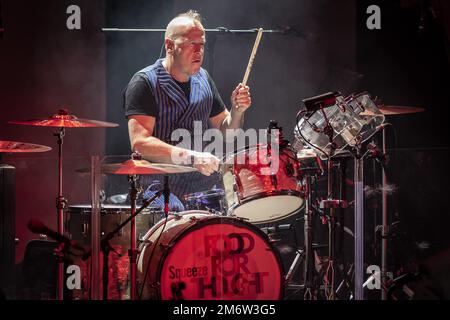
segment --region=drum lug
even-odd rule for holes
[[[154,289],[158,289],[159,291],[160,286],[161,286],[159,282],[152,282],[150,285],[151,288]]]
[[[182,215],[178,214],[180,213],[174,212],[172,215],[174,216],[175,220],[180,220],[182,217]]]
[[[172,248],[173,244],[167,245],[169,244],[164,244],[160,243],[159,246],[162,250],[167,250],[171,248]]]
[[[84,220],[83,223],[83,229],[82,234],[83,238],[87,238],[88,237],[89,227],[88,221]]]

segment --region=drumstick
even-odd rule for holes
[[[246,86],[247,81],[255,58],[256,54],[262,35],[263,29],[259,27],[258,32],[253,48],[251,54],[247,67],[242,83],[243,86]]]

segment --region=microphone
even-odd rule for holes
[[[43,234],[57,241],[58,242],[63,243],[68,246],[83,252],[85,252],[85,250],[83,246],[77,244],[75,241],[71,240],[67,237],[49,228],[45,225],[39,220],[35,219],[30,219],[27,226],[30,231],[37,234]]]

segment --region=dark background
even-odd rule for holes
[[[450,216],[446,201],[449,177],[448,167],[449,73],[449,6],[447,1],[326,1],[288,0],[275,2],[267,0],[233,1],[154,1],[134,0],[60,1],[52,0],[36,2],[0,0],[3,32],[0,38],[0,139],[30,142],[51,146],[53,151],[34,155],[3,155],[2,162],[16,166],[16,236],[19,240],[16,250],[16,262],[21,262],[27,241],[36,237],[25,228],[30,217],[38,217],[51,227],[56,228],[55,200],[57,189],[56,141],[50,128],[19,127],[6,124],[7,120],[46,117],[65,105],[78,117],[117,122],[121,127],[113,129],[68,129],[64,145],[64,194],[71,203],[90,203],[90,180],[75,173],[74,169],[89,166],[89,156],[130,154],[127,129],[122,107],[122,91],[133,74],[159,58],[163,39],[163,33],[101,33],[101,27],[136,28],[164,28],[173,16],[188,9],[196,9],[203,15],[205,28],[249,29],[254,28],[279,29],[289,26],[295,31],[287,35],[264,35],[250,76],[253,104],[246,116],[245,128],[265,128],[271,118],[279,121],[288,139],[292,141],[296,114],[304,98],[325,92],[338,90],[345,94],[365,89],[388,105],[424,106],[428,111],[418,114],[390,117],[386,120],[394,125],[396,130],[386,129],[391,160],[388,172],[390,180],[398,189],[389,199],[392,221],[400,221],[399,236],[393,246],[392,256],[401,264],[417,254],[416,244],[426,240],[432,244],[427,253],[420,251],[419,257],[448,247],[447,228]],[[242,79],[255,35],[217,35],[214,48],[207,47],[204,67],[210,71],[226,104],[233,89]],[[366,25],[366,7],[377,3],[381,9],[381,30],[367,30]],[[82,30],[66,29],[66,8],[72,4],[80,5]],[[366,183],[370,185],[379,182],[379,168],[366,161]],[[373,227],[380,222],[380,207],[366,210]],[[214,36],[207,34],[207,42],[212,42]]]

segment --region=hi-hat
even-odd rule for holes
[[[402,106],[386,105],[388,106],[381,105],[383,106],[378,106],[380,112],[383,114],[387,116],[392,115],[401,115],[423,112],[427,109],[420,107]],[[369,110],[360,113],[360,115],[365,116],[372,116],[375,114]]]
[[[44,152],[49,151],[53,148],[47,146],[41,145],[22,142],[10,141],[0,141],[0,153],[21,153],[40,152]]]
[[[57,114],[52,115],[47,118],[42,118],[32,119],[21,121],[9,121],[8,124],[28,125],[33,126],[56,127],[74,128],[93,127],[116,127],[119,125],[115,123],[79,118],[74,115],[69,114],[67,109],[60,109]]]
[[[126,161],[122,163],[106,164],[102,165],[99,171],[104,174],[132,175],[140,175],[163,174],[167,174],[184,173],[197,171],[197,169],[193,167],[184,166],[172,164],[156,163],[151,163],[145,160],[135,160],[131,159]],[[86,173],[90,172],[90,169],[84,168],[75,171],[82,173]]]

